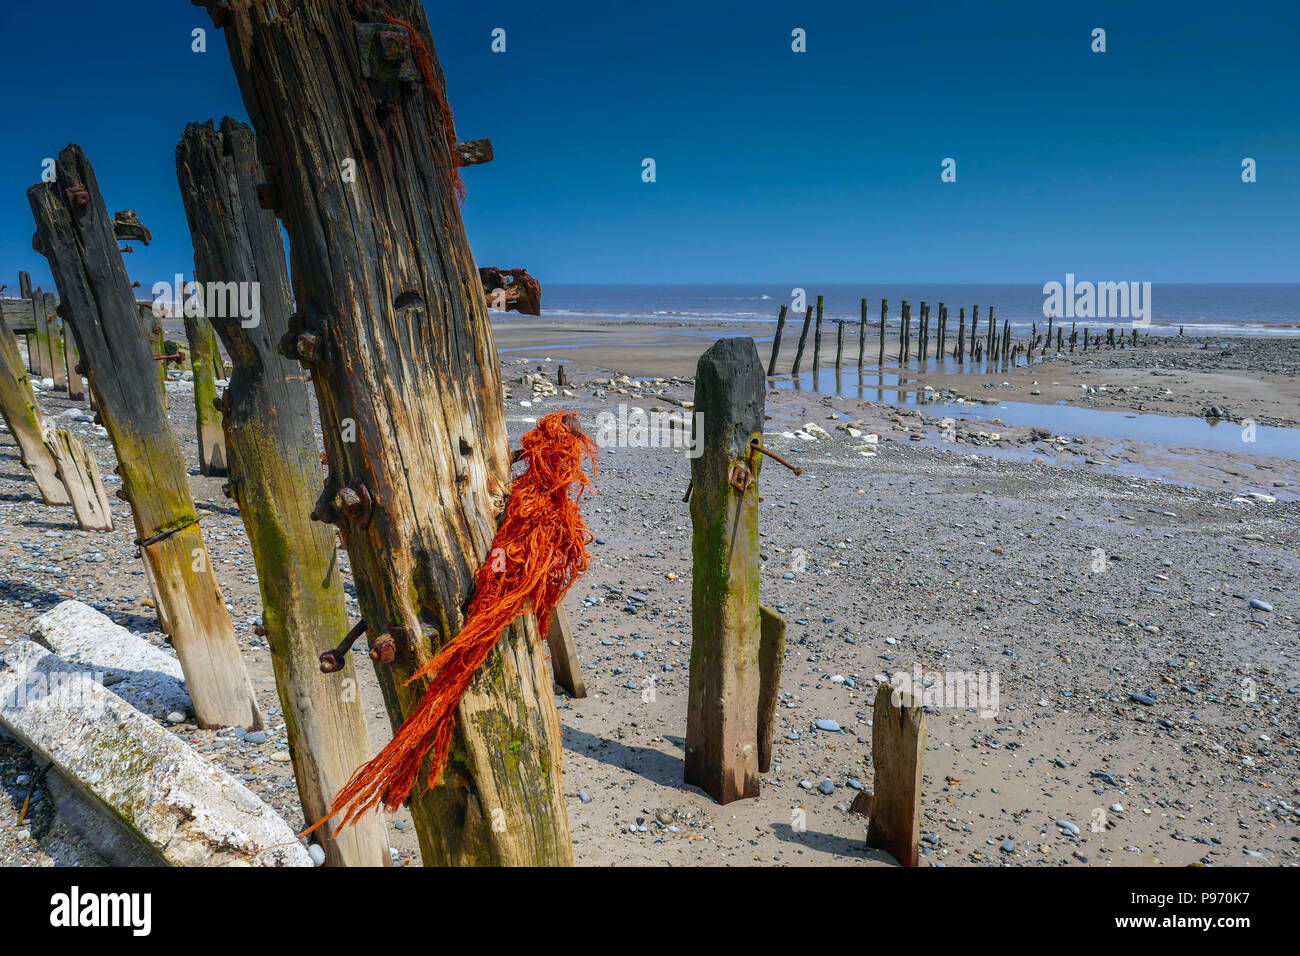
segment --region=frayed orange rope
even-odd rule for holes
[[[540,639],[545,640],[551,610],[561,602],[568,588],[588,567],[587,545],[593,538],[580,515],[579,500],[592,483],[583,468],[584,459],[591,460],[593,476],[596,470],[596,445],[577,426],[576,416],[558,411],[541,418],[534,429],[523,436],[519,458],[527,463],[527,470],[513,482],[505,513],[494,539],[492,551],[477,573],[475,588],[463,628],[441,652],[414,673],[407,683],[431,676],[422,699],[381,753],[357,770],[335,798],[328,815],[299,836],[305,835],[340,813],[346,813],[340,829],[381,803],[388,812],[396,811],[413,790],[424,755],[430,755],[425,792],[436,783],[447,762],[459,700],[507,626],[521,614],[531,611],[537,617]]]

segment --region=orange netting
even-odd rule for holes
[[[586,546],[593,539],[580,514],[579,499],[592,484],[582,465],[589,458],[595,475],[596,444],[578,429],[575,416],[558,411],[541,418],[534,429],[523,436],[521,457],[528,469],[512,483],[510,496],[489,557],[477,572],[475,589],[463,627],[451,642],[412,675],[408,683],[430,676],[431,680],[420,702],[382,752],[357,770],[332,802],[329,814],[305,832],[309,832],[344,811],[343,827],[379,804],[392,813],[406,800],[415,785],[424,755],[430,754],[425,790],[436,783],[448,759],[458,702],[506,627],[519,615],[531,611],[537,618],[541,640],[545,639],[550,613],[589,564]]]

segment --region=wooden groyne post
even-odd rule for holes
[[[813,312],[813,306],[807,306],[802,329],[796,351],[791,373],[792,377],[797,381],[809,331],[811,324]]]
[[[225,378],[221,354],[212,322],[206,317],[185,309],[184,320],[192,375],[200,469],[205,476],[224,476],[228,474],[227,455],[221,415],[216,405],[217,395],[215,381]],[[219,281],[234,281],[226,277]]]
[[[873,794],[866,845],[887,851],[905,867],[916,867],[919,863],[920,800],[922,777],[922,761],[926,740],[924,710],[920,698],[897,690],[888,684],[881,684],[875,698],[872,729]]]
[[[883,372],[885,359],[886,343],[886,333],[888,309],[888,299],[882,298],[881,302],[879,342],[878,369]]]
[[[788,305],[782,304],[780,308],[767,373],[768,377],[775,376],[784,328],[786,322]]]
[[[123,493],[131,505],[140,548],[156,592],[160,618],[167,622],[200,726],[261,728],[262,721],[235,637],[233,626],[205,547],[180,445],[170,428],[152,354],[141,332],[139,312],[93,170],[79,147],[71,144],[58,154],[55,181],[33,185],[27,193],[37,226],[38,237],[72,322],[101,418],[118,456]]]
[[[865,297],[861,299],[861,306],[859,332],[859,349],[857,359],[857,368],[860,373],[864,365],[866,331],[868,315],[868,301]],[[861,377],[859,374],[859,385],[861,382]]]
[[[901,300],[900,355],[899,365],[900,369],[904,368],[908,363],[910,355],[910,333],[911,317],[910,306],[907,300]]]
[[[966,326],[965,311],[964,307],[959,307],[959,324],[958,335],[953,355],[957,360],[959,364],[963,363],[964,359],[966,332]]]
[[[371,647],[402,650],[376,672],[394,726],[412,714],[428,683],[405,681],[460,631],[479,565],[488,558],[511,479],[500,366],[482,288],[464,229],[447,91],[420,0],[299,1],[288,7],[257,0],[213,0],[207,9],[222,20],[234,71],[266,164],[258,196],[281,217],[293,251],[291,278],[297,309],[281,347],[311,371],[329,464],[316,516],[338,527],[345,542]],[[418,781],[409,803],[426,865],[572,865],[573,855],[562,784],[560,727],[550,672],[532,614],[523,614],[506,628],[457,706],[450,760],[437,781]],[[338,174],[348,159],[357,160],[357,182]]]
[[[21,463],[31,474],[43,502],[48,505],[66,505],[70,503],[69,493],[58,476],[57,463],[44,441],[44,421],[32,388],[28,372],[24,366],[15,334],[7,322],[0,318],[0,412],[18,448]]]
[[[823,295],[818,295],[816,301],[815,327],[814,334],[813,371],[815,379],[818,375],[821,367],[821,351],[823,320]]]
[[[779,683],[780,656],[771,645],[784,639],[784,628],[768,624],[769,649],[764,655],[759,593],[758,518],[765,394],[762,371],[752,338],[720,339],[698,359],[696,375],[695,408],[702,431],[702,454],[692,460],[692,640],[685,754],[685,782],[704,788],[719,804],[757,796],[760,747],[760,698],[774,708],[773,688]],[[765,712],[762,722],[770,732],[770,722]]]
[[[356,681],[353,654],[333,648],[351,630],[333,530],[310,517],[323,482],[307,382],[300,364],[279,355],[278,346],[290,325],[291,291],[278,219],[258,205],[256,189],[261,173],[254,132],[245,124],[226,118],[217,130],[212,123],[189,123],[176,149],[177,177],[194,247],[195,278],[200,283],[258,283],[257,322],[225,310],[197,323],[186,318],[197,373],[205,370],[209,389],[220,357],[215,337],[219,333],[232,359],[233,373],[223,396],[210,395],[206,404],[225,433],[219,448],[229,455],[229,494],[238,505],[257,570],[263,620],[303,812],[309,825],[322,817],[353,771],[371,756],[360,696],[343,692]],[[327,865],[390,866],[383,814],[370,814],[322,842]]]

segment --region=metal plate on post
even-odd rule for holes
[[[390,23],[355,23],[354,28],[361,73],[364,78],[387,82],[416,81],[420,78],[411,51],[410,37],[406,27]]]

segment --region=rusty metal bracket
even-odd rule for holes
[[[333,504],[340,517],[363,528],[368,527],[373,516],[375,501],[364,483],[359,481],[352,486],[343,488],[336,494]]]
[[[362,78],[384,82],[418,82],[421,78],[412,53],[410,36],[406,27],[392,23],[381,22],[377,23],[354,23],[354,34]]]
[[[292,315],[289,321],[289,331],[279,340],[278,349],[280,354],[292,360],[298,360],[309,365],[319,364],[325,361],[327,344],[326,323],[323,317],[299,312]]]
[[[794,465],[775,453],[761,446],[758,439],[751,439],[751,462],[752,457],[755,452],[763,454],[789,469],[797,476],[802,475],[802,468]]]
[[[80,184],[70,186],[65,189],[65,195],[68,203],[75,209],[80,209],[88,207],[90,202],[89,193],[85,186]]]
[[[494,151],[490,139],[480,139],[457,142],[454,148],[460,167],[482,164],[490,162],[494,159]]]
[[[363,618],[345,636],[338,646],[326,651],[319,655],[320,667],[321,672],[326,674],[339,672],[345,667],[346,657],[355,643],[366,630],[366,624]]]
[[[744,492],[752,482],[753,478],[749,466],[742,462],[734,462],[731,468],[729,478],[729,482],[732,488],[743,494]]]

